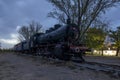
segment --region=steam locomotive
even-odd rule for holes
[[[49,57],[61,59],[65,60],[69,60],[73,57],[78,57],[83,61],[85,60],[82,58],[82,54],[86,51],[87,48],[80,44],[76,44],[76,40],[78,40],[79,36],[79,30],[77,25],[73,24],[68,24],[64,26],[59,25],[58,27],[58,25],[54,27],[55,29],[51,31],[49,30],[46,31],[46,33],[37,33],[30,37],[30,39],[17,44],[14,46],[14,50],[17,52],[25,53],[29,54],[38,55]]]

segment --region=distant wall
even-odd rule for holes
[[[116,50],[104,50],[103,53],[103,55],[116,56]]]
[[[116,50],[103,50],[103,55],[105,55],[108,56],[106,55],[111,56],[116,56]],[[94,50],[93,53],[94,54],[102,55],[102,51],[100,50]],[[119,55],[120,57],[120,54]]]

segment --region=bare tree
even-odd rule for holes
[[[18,39],[20,41],[31,39],[29,38],[36,33],[40,33],[41,31],[42,25],[33,21],[27,26],[22,26],[18,31],[19,36]]]
[[[49,13],[48,16],[49,17],[55,18],[56,19],[60,21],[61,22],[66,24],[66,19],[69,18],[70,18],[72,24],[73,23],[74,23],[78,25],[79,27],[80,32],[80,36],[79,37],[81,41],[82,39],[82,38],[90,26],[95,26],[96,21],[97,22],[100,22],[101,20],[101,14],[105,13],[106,11],[107,10],[111,8],[112,7],[118,6],[116,5],[120,3],[120,0],[46,0],[49,2],[53,4],[55,8],[54,9],[54,10]]]

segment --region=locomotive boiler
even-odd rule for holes
[[[16,45],[14,49],[15,49],[17,52],[19,48],[19,52],[20,51],[24,53],[27,52],[25,53],[30,53],[32,54],[45,56],[50,57],[62,59],[67,60],[71,59],[71,57],[80,57],[83,61],[82,55],[87,48],[80,45],[77,45],[75,44],[79,37],[79,30],[77,25],[73,24],[69,24],[64,26],[59,26],[59,28],[55,29],[52,31],[44,33],[36,33],[35,35],[31,36],[30,40],[25,41],[20,43]]]
[[[33,36],[32,37],[32,41],[38,44],[43,44],[54,43],[67,42],[72,43],[76,40],[78,39],[79,34],[78,27],[76,25],[72,24],[73,25],[62,26],[55,30],[51,32],[43,34],[36,34]]]

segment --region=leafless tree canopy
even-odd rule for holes
[[[27,40],[31,38],[29,37],[33,35],[36,33],[42,32],[41,31],[42,25],[38,23],[35,23],[34,21],[32,22],[27,26],[23,26],[18,30],[19,38],[18,36],[19,41]]]
[[[48,16],[49,17],[55,18],[61,22],[66,24],[66,19],[69,18],[71,19],[71,22],[77,24],[79,26],[80,34],[80,38],[82,38],[82,37],[90,26],[95,26],[94,23],[99,22],[101,22],[101,14],[105,13],[105,11],[112,7],[118,6],[116,5],[120,3],[120,0],[46,0],[51,3],[55,6],[54,10],[49,13]]]

